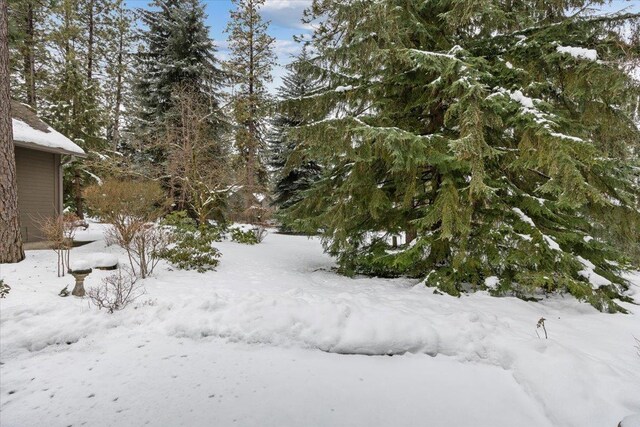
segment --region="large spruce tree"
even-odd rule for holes
[[[173,106],[172,94],[177,88],[188,86],[199,93],[209,101],[212,111],[218,108],[222,75],[215,55],[216,49],[205,22],[206,17],[203,4],[198,0],[155,0],[149,5],[153,8],[139,10],[141,21],[144,27],[140,33],[140,50],[137,56],[138,78],[136,86],[136,93],[141,105],[140,118],[142,127],[152,129],[163,123]],[[220,118],[214,115],[211,120]]]
[[[318,90],[319,86],[306,69],[309,65],[309,54],[306,46],[292,63],[287,66],[288,72],[282,79],[282,83],[277,92],[279,100],[277,110],[271,120],[271,126],[268,138],[270,153],[270,165],[274,170],[274,198],[273,203],[277,208],[285,209],[295,204],[303,198],[303,193],[320,175],[321,167],[312,159],[307,159],[297,162],[292,159],[291,164],[299,163],[295,166],[288,165],[291,156],[299,142],[290,131],[304,124],[302,113],[290,103]],[[281,216],[280,220],[283,229],[289,229],[286,216]]]
[[[630,101],[637,99],[639,87],[623,66],[638,55],[637,14],[594,15],[588,5],[607,2],[574,0],[570,2],[443,0],[422,1],[380,0],[315,0],[307,18],[320,21],[312,39],[317,54],[312,71],[329,88],[312,92],[296,103],[308,123],[297,128],[299,159],[314,158],[326,168],[323,176],[288,213],[311,230],[323,229],[326,250],[337,257],[343,272],[424,277],[426,284],[455,295],[465,290],[490,288],[493,293],[528,297],[545,292],[568,292],[604,311],[622,310],[612,299],[622,298],[627,285],[620,273],[626,258],[597,231],[609,228],[611,217],[624,224],[621,228],[638,245],[639,190],[637,165],[633,164],[633,150],[637,150],[640,134],[631,117]],[[389,244],[393,235],[406,236],[405,244],[394,251]]]

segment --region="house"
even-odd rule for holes
[[[30,242],[44,240],[38,224],[44,218],[59,215],[63,209],[62,161],[69,156],[86,157],[84,151],[69,139],[53,129],[43,121],[27,105],[12,101],[11,108],[15,151],[18,197],[18,204],[23,242]]]

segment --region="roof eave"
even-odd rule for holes
[[[18,147],[26,148],[38,151],[46,152],[56,154],[60,154],[69,155],[81,158],[86,158],[87,154],[83,152],[81,153],[63,149],[55,147],[45,147],[41,145],[35,143],[29,142],[24,141],[14,140],[14,145]]]

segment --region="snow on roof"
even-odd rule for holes
[[[18,146],[44,151],[81,156],[85,156],[85,151],[68,138],[55,130],[43,121],[28,107],[18,102],[12,101],[11,106],[14,143]]]

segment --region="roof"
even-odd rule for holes
[[[55,130],[39,118],[35,112],[29,107],[21,103],[11,100],[11,107],[13,130],[13,139],[16,146],[42,151],[60,154],[67,154],[82,157],[86,156],[85,151],[68,138]]]

